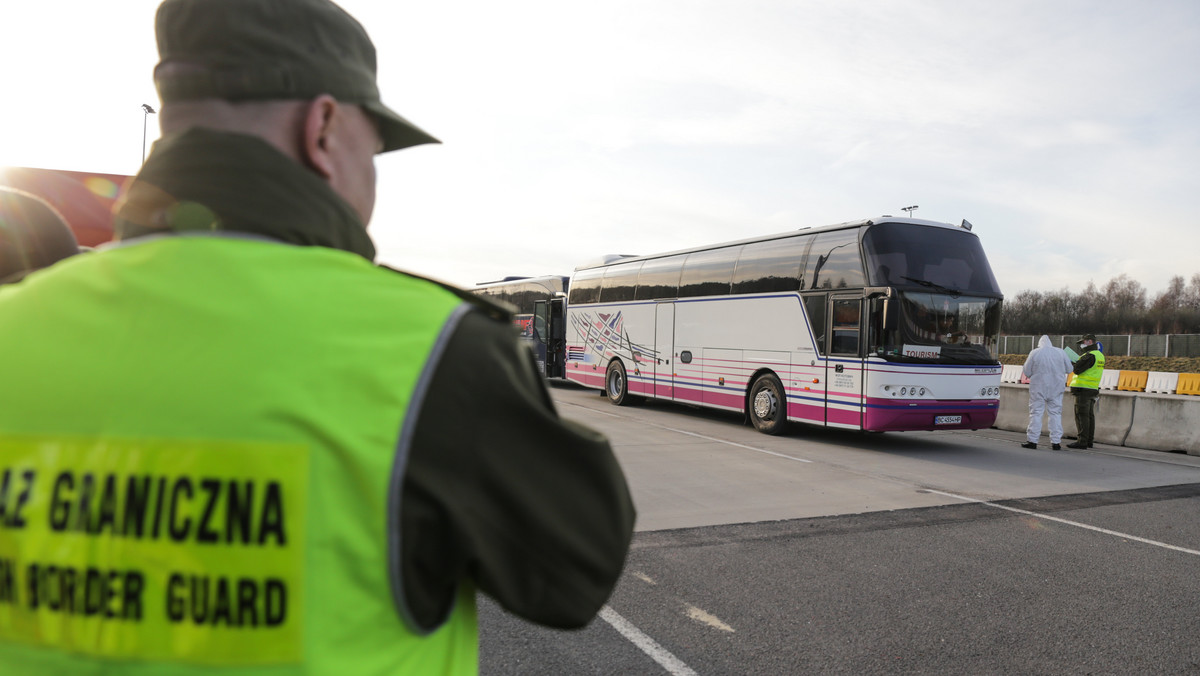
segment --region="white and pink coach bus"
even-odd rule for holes
[[[777,434],[790,422],[872,431],[988,428],[998,415],[1001,367],[995,356],[1003,298],[979,240],[965,220],[959,225],[886,217],[797,231],[655,255],[614,257],[576,269],[570,282],[566,314],[566,379],[603,390],[617,406],[646,397],[742,412],[764,433]]]

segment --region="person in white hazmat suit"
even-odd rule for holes
[[[1031,351],[1023,367],[1023,375],[1029,379],[1029,420],[1027,428],[1027,441],[1021,447],[1035,449],[1041,433],[1043,412],[1048,413],[1049,435],[1053,450],[1061,450],[1060,444],[1063,432],[1062,423],[1062,400],[1066,385],[1066,375],[1072,371],[1071,361],[1064,351],[1054,347],[1048,335],[1042,335],[1038,347]]]

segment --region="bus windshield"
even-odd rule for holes
[[[863,249],[866,256],[867,271],[873,285],[904,287],[922,286],[931,291],[1001,297],[999,288],[977,236],[967,231],[951,228],[904,223],[883,222],[869,226],[863,235]]]
[[[993,298],[920,291],[901,291],[896,299],[891,300],[870,347],[872,354],[891,360],[965,364],[995,364],[1002,300]]]

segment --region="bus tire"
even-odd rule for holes
[[[625,368],[619,359],[613,359],[610,363],[606,373],[605,382],[605,392],[610,401],[617,406],[624,406],[633,403],[633,398],[628,391],[628,382]]]
[[[751,388],[747,406],[750,419],[757,430],[763,433],[771,435],[777,435],[783,432],[787,424],[786,400],[783,387],[778,378],[773,374],[768,373],[761,376],[755,380]]]

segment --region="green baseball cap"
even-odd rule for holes
[[[155,71],[155,83],[163,103],[215,98],[231,101],[308,99],[326,93],[341,102],[360,105],[378,119],[385,152],[421,144],[440,142],[382,103],[376,81],[376,50],[362,25],[330,0],[167,0],[157,9],[156,32],[160,62]],[[160,73],[164,63],[180,66]]]

